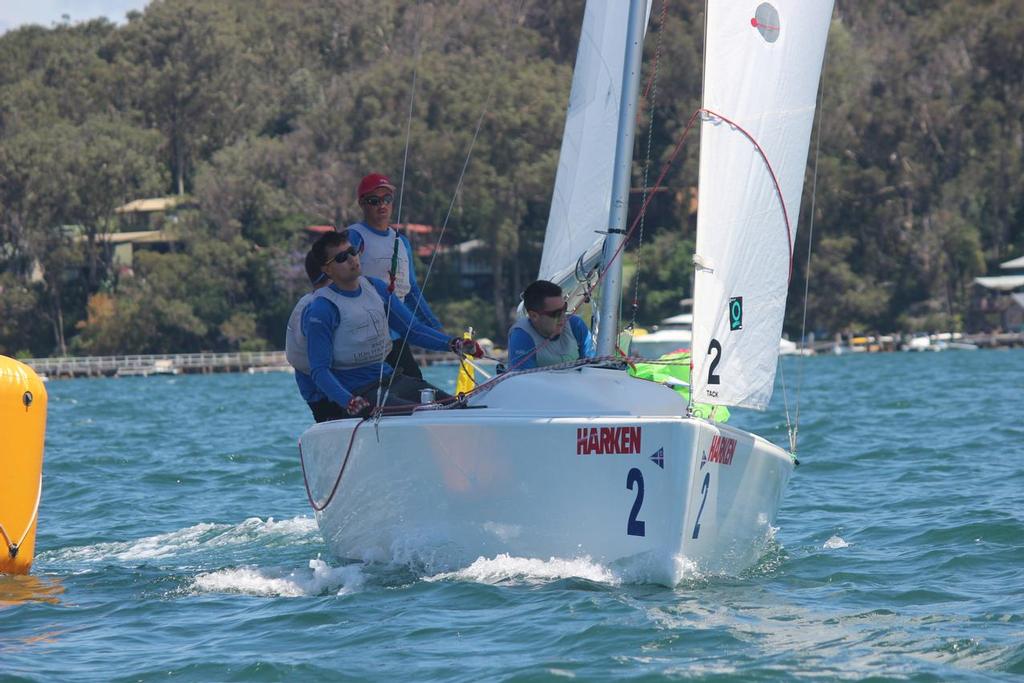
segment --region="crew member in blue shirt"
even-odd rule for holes
[[[329,285],[331,281],[321,268],[321,265],[311,248],[306,255],[304,264],[306,273],[313,290],[302,296],[293,309],[288,321],[285,345],[286,358],[295,371],[295,379],[302,397],[310,406],[319,399],[318,390],[310,374],[306,339],[302,331],[302,316],[306,308],[312,301],[317,290]]]
[[[377,389],[380,384],[388,391],[387,405],[410,405],[419,403],[420,389],[433,388],[437,398],[449,397],[425,381],[396,372],[385,360],[392,347],[391,331],[408,337],[410,343],[432,350],[446,350],[482,358],[483,351],[476,341],[456,338],[415,321],[411,312],[394,294],[388,292],[386,282],[362,275],[358,249],[350,243],[348,231],[326,233],[313,244],[312,251],[331,284],[317,291],[302,315],[302,330],[306,339],[310,373],[317,390],[309,403],[317,422],[347,417],[367,415],[377,399]]]
[[[364,276],[377,278],[388,284],[394,270],[394,293],[415,315],[416,321],[440,331],[443,327],[428,305],[417,283],[411,246],[407,238],[390,225],[394,200],[395,187],[387,176],[379,173],[371,173],[363,178],[357,188],[358,201],[363,213],[363,220],[349,226],[349,236],[353,245],[362,248],[361,262]],[[392,332],[393,347],[386,360],[392,367],[400,367],[405,375],[422,379],[422,374],[408,346],[397,332]]]
[[[527,316],[518,320],[509,330],[508,360],[509,370],[519,370],[547,366],[596,356],[595,342],[586,323],[577,314],[567,315],[567,303],[559,286],[546,280],[537,280],[528,286],[522,296]]]

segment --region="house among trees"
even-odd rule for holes
[[[112,250],[109,262],[116,272],[133,268],[134,251],[141,248],[165,253],[170,250],[172,244],[183,241],[174,228],[179,221],[179,212],[197,207],[188,196],[170,196],[156,198],[136,199],[115,209],[117,231],[97,235],[97,240]]]
[[[1005,272],[999,275],[980,277],[974,279],[976,293],[972,311],[973,323],[972,328],[978,331],[1024,331],[1024,255],[1000,264],[1000,270]]]
[[[441,269],[454,276],[457,289],[463,291],[482,291],[492,288],[494,283],[493,270],[485,240],[479,239],[470,239],[452,245],[438,244],[435,226],[408,223],[399,226],[399,230],[405,233],[417,257],[426,265],[436,253],[441,263]]]

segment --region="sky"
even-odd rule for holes
[[[148,4],[148,0],[0,0],[0,33],[27,24],[37,24],[47,27],[62,21],[62,15],[68,15],[73,23],[104,16],[116,23],[124,22],[126,12],[133,10],[141,10]]]

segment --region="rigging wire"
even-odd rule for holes
[[[717,119],[744,135],[751,143],[761,158],[773,182],[773,186],[781,208],[786,229],[786,235],[789,258],[788,281],[792,279],[793,255],[792,229],[781,188],[775,171],[762,147],[752,135],[736,122],[710,109],[700,107],[692,114],[667,161],[665,162],[652,190],[646,198],[618,247],[609,260],[600,271],[594,286],[603,278],[613,261],[621,255],[624,248],[637,228],[649,205],[673,165],[698,118]],[[541,345],[508,370],[513,370],[531,357],[545,345]],[[584,303],[580,301],[570,313],[575,313]]]
[[[489,90],[475,128],[449,207],[436,240],[434,249],[423,280],[423,290],[429,279],[436,259],[439,246],[443,238],[457,199],[461,190],[465,175],[482,126],[482,121],[490,109],[498,79],[491,79]],[[596,287],[612,262],[622,251],[640,221],[644,218],[647,209],[654,194],[661,186],[662,181],[674,162],[699,114],[705,110],[696,110],[690,119],[680,139],[662,170],[654,187],[644,200],[638,215],[615,253],[603,269],[599,270],[593,287],[588,287],[588,292]],[[394,373],[389,377],[387,390],[384,394],[385,404],[394,378]],[[509,42],[506,37],[501,49],[501,54],[503,58],[507,52]],[[416,303],[413,310],[414,319],[422,300],[422,296]],[[525,5],[525,0],[522,0],[516,13],[520,15]],[[590,298],[585,297],[573,310],[573,313]],[[407,342],[409,329],[402,338],[403,348]],[[377,407],[379,415],[382,407],[379,400]],[[526,356],[518,365],[527,360],[531,356]],[[666,10],[667,5],[663,4],[663,14]],[[515,370],[512,366],[508,371]],[[534,353],[539,350],[535,348]]]
[[[736,122],[719,113],[701,106],[690,117],[681,136],[668,160],[665,164],[654,188],[641,207],[639,214],[633,222],[619,246],[599,274],[598,280],[604,277],[612,262],[621,254],[624,247],[637,227],[641,218],[646,211],[655,193],[661,186],[662,182],[673,164],[697,118],[703,115],[707,119],[717,119],[744,135],[751,143],[761,158],[772,180],[775,193],[779,200],[785,225],[789,262],[787,285],[792,278],[793,262],[793,250],[792,229],[784,198],[778,178],[763,148],[751,134]]]
[[[806,346],[806,327],[808,304],[809,286],[815,215],[816,191],[823,117],[823,104],[825,85],[825,77],[828,58],[827,44],[823,58],[821,87],[819,91],[817,109],[818,120],[817,124],[812,182],[810,214],[807,245],[807,260],[805,268],[805,277],[800,342],[800,357],[797,364],[798,373],[795,400],[795,415],[794,424],[790,431],[790,437],[791,453],[796,454],[800,415],[800,395],[802,387],[805,366],[804,353]]]
[[[473,135],[471,140],[445,217],[435,243],[433,251],[424,276],[421,291],[425,289],[437,257],[438,251],[457,200],[460,194],[466,173],[485,117],[489,113],[499,78],[490,79],[490,85],[474,129]],[[508,66],[507,53],[510,42],[507,33],[500,49],[500,61]],[[385,404],[395,377],[395,372],[388,377],[387,388],[382,397]],[[412,311],[414,321],[424,298],[421,293]],[[408,342],[408,338],[412,328],[409,326],[402,338],[401,348],[404,349]],[[525,4],[525,0],[521,0],[515,15],[521,15]],[[377,412],[379,417],[382,404],[378,395]],[[508,22],[509,31],[520,22]],[[412,107],[410,103],[409,119],[411,124]],[[407,137],[406,150],[408,150],[409,141]],[[381,376],[384,374],[381,367]]]
[[[673,165],[697,119],[704,112],[714,115],[712,111],[699,108],[692,114],[679,138],[668,159],[663,165],[660,173],[653,189],[646,197],[632,223],[626,232],[619,246],[607,263],[598,272],[594,283],[587,288],[588,292],[596,288],[605,274],[612,261],[620,255],[645,214],[650,203]],[[541,345],[522,358],[515,364],[507,369],[506,373],[513,371],[533,357],[551,341],[546,339]],[[590,299],[584,297],[567,314],[574,314]],[[478,388],[486,387],[499,378],[496,378],[478,386]]]
[[[715,118],[737,130],[750,140],[766,165],[779,198],[787,233],[787,245],[789,249],[789,267],[788,280],[792,279],[793,259],[792,230],[785,202],[774,170],[758,142],[737,123],[716,112],[700,107],[692,114],[669,158],[665,163],[653,188],[648,194],[646,180],[647,170],[645,166],[644,200],[638,214],[616,251],[598,274],[597,283],[603,278],[611,264],[621,253],[633,232],[642,225],[649,205],[655,194],[661,187],[663,180],[674,163],[694,124],[700,116]],[[460,193],[468,165],[477,141],[484,117],[489,110],[494,94],[494,85],[497,79],[493,79],[475,128],[455,189],[424,278],[424,289],[429,278],[437,256],[437,247],[441,242],[456,201]],[[496,382],[500,378],[496,377],[476,388],[482,389]],[[414,318],[422,301],[422,296],[416,303],[413,312]],[[407,330],[402,341],[403,348],[407,342],[410,329]],[[411,125],[412,106],[411,95],[408,125]],[[377,411],[378,417],[383,411],[383,407],[378,401]],[[656,89],[657,68],[651,79]],[[664,1],[662,9],[662,22],[666,9],[667,0]],[[394,374],[389,377],[388,392],[394,379]],[[816,185],[817,163],[817,147],[814,176]],[[526,0],[522,1],[517,13],[521,13]],[[502,50],[503,55],[509,44],[506,40]],[[406,147],[406,156],[408,153],[409,141],[407,136]],[[404,188],[404,179],[405,167],[403,166],[402,184]],[[573,313],[579,308],[582,302],[574,308]],[[804,314],[806,318],[806,293]],[[817,143],[820,145],[820,129]],[[412,88],[415,88],[415,73]],[[523,358],[517,366],[528,358]],[[812,209],[814,199],[812,193]],[[509,371],[516,370],[512,366]],[[659,49],[661,36],[659,34]],[[386,401],[388,393],[384,395]],[[791,438],[795,439],[795,432]]]
[[[421,37],[420,28],[422,24],[421,17],[422,6],[417,3],[417,16],[414,40],[413,70],[410,88],[406,125],[406,134],[398,196],[395,225],[401,225],[401,221],[405,184],[411,137],[411,127],[417,83],[418,68],[421,51]],[[395,232],[392,261],[392,271],[390,279],[389,293],[393,293],[395,280],[397,273],[397,251],[400,247],[397,226]],[[391,386],[390,380],[382,398],[382,392],[384,365],[382,361],[379,374],[376,401],[377,405],[381,405],[382,399],[386,402]],[[391,306],[391,296],[387,300],[385,314],[385,321],[390,320]],[[405,338],[399,352],[404,352]]]
[[[667,14],[668,0],[662,0],[655,54],[652,67],[652,74],[643,94],[645,100],[650,93],[649,108],[650,114],[642,188],[642,204],[646,200],[648,189],[647,185],[649,177],[655,116],[655,109],[657,90],[657,81],[663,38],[665,21]],[[639,307],[639,292],[642,263],[642,249],[644,240],[646,211],[641,216],[636,253],[636,270],[634,276],[634,294],[631,306],[631,319],[628,328],[633,329],[636,325],[636,319]]]

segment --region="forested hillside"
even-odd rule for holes
[[[452,252],[439,255],[424,291],[450,329],[467,324],[501,341],[518,292],[536,275],[582,15],[582,2],[563,0],[424,2],[392,0],[156,0],[121,27],[105,21],[12,30],[0,39],[0,353],[41,355],[281,348],[287,314],[305,286],[299,265],[309,225],[349,223],[359,217],[354,185],[368,171],[402,175],[407,123],[410,131],[401,220],[446,227],[445,245],[480,237],[494,278],[493,291],[467,291],[459,285]],[[815,212],[808,325],[818,332],[958,329],[967,309],[971,279],[1024,249],[1024,4],[1018,0],[868,2],[838,1],[826,55],[820,132],[815,130],[802,211],[787,330],[799,333],[811,209]],[[644,82],[651,84],[638,128],[633,187],[642,187],[649,137],[653,180],[700,100],[703,2],[655,0],[646,46]],[[690,139],[646,216],[643,247],[626,254],[630,273],[640,267],[639,323],[650,323],[677,312],[679,299],[689,296],[698,138]],[[196,204],[173,226],[181,239],[169,253],[136,251],[132,272],[116,272],[104,234],[116,229],[113,210],[131,199],[186,193]],[[480,128],[459,194],[456,188],[479,121]],[[417,85],[408,121],[414,70]],[[633,283],[625,294],[628,320]]]

